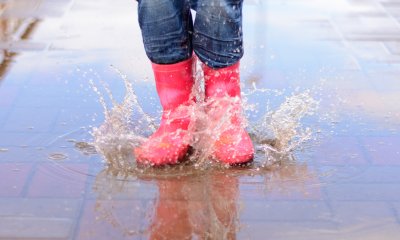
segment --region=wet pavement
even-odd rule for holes
[[[91,127],[100,125],[104,120],[102,106],[88,81],[106,82],[118,102],[123,98],[125,89],[121,78],[109,65],[115,66],[131,80],[141,103],[149,114],[157,116],[158,110],[151,70],[144,52],[136,18],[136,2],[129,0],[0,0],[0,207],[0,239],[260,239],[398,239],[400,235],[400,94],[400,0],[339,0],[335,1],[313,0],[245,0],[244,13],[245,55],[242,61],[243,93],[250,93],[254,86],[282,91],[285,97],[296,91],[310,90],[321,103],[317,113],[305,119],[303,124],[312,130],[314,139],[295,151],[291,157],[267,168],[244,168],[199,170],[174,168],[165,170],[150,170],[146,173],[126,174],[106,167],[102,157],[84,144],[91,141]],[[249,116],[250,120],[258,119],[266,109],[281,104],[282,98],[263,99],[263,95],[247,94],[249,103],[258,103],[259,113]]]

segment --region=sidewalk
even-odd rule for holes
[[[323,0],[244,0],[244,17],[245,55],[241,63],[243,92],[248,93],[254,86],[282,91],[284,96],[290,96],[296,89],[309,90],[321,101],[319,113],[304,120],[318,138],[303,150],[294,152],[295,161],[284,162],[267,170],[247,169],[215,170],[204,173],[197,171],[170,177],[173,170],[148,176],[132,175],[121,181],[123,177],[105,169],[102,157],[97,154],[84,154],[73,145],[78,141],[90,141],[90,129],[103,123],[103,110],[88,81],[103,79],[119,102],[124,96],[123,80],[109,66],[114,65],[132,81],[139,98],[151,116],[157,116],[157,103],[150,66],[143,49],[137,19],[136,2],[132,0],[0,0],[0,160],[0,239],[143,239],[165,237],[169,239],[195,238],[206,239],[352,239],[397,239],[400,234],[400,104],[400,0],[340,0],[331,2]],[[273,108],[284,99],[255,94],[247,96],[250,103],[259,103],[260,112],[255,118],[261,116],[268,100]]]

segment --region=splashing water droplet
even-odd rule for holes
[[[3,152],[8,152],[8,149],[6,148],[0,148],[0,153]]]

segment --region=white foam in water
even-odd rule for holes
[[[140,105],[131,83],[119,70],[115,69],[124,82],[126,91],[123,101],[119,103],[114,99],[108,86],[102,81],[101,84],[108,95],[112,105],[108,105],[106,100],[94,81],[90,80],[91,87],[96,92],[103,107],[105,120],[101,126],[93,128],[92,134],[94,139],[93,144],[98,152],[103,155],[108,166],[122,170],[128,170],[137,169],[132,149],[146,139],[143,128],[152,132],[157,130],[153,120]],[[243,126],[248,128],[256,149],[255,162],[262,166],[268,166],[291,153],[312,137],[313,131],[309,128],[302,126],[302,118],[315,112],[318,106],[318,102],[312,98],[310,91],[296,92],[290,96],[275,110],[269,110],[259,121],[248,124],[243,120]],[[204,79],[198,63],[194,67],[196,83],[193,89],[192,93],[197,100],[195,105],[189,106],[189,112],[192,120],[189,129],[193,138],[191,145],[194,151],[189,158],[189,162],[193,162],[196,167],[206,167],[213,166],[211,155],[214,143],[218,137],[230,124],[229,117],[232,113],[237,115],[239,99],[231,98],[220,99],[218,103],[204,103]],[[271,92],[269,89],[254,89],[250,95],[256,92],[260,93]],[[244,107],[252,111],[257,111],[254,106],[244,103]],[[224,108],[210,108],[210,105],[223,106],[232,106]],[[265,104],[268,104],[267,96]]]

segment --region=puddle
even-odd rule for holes
[[[194,136],[193,153],[188,161],[179,165],[159,168],[137,166],[131,150],[157,129],[161,111],[152,81],[151,70],[144,52],[138,27],[135,1],[117,1],[110,4],[110,0],[89,1],[8,0],[0,2],[0,48],[0,76],[0,238],[9,239],[34,238],[41,239],[163,239],[265,239],[265,235],[273,239],[396,239],[400,232],[399,221],[400,153],[398,91],[399,62],[397,38],[398,29],[397,8],[393,4],[357,3],[341,0],[330,3],[323,1],[244,1],[245,55],[241,62],[243,113],[248,120],[245,124],[257,149],[254,162],[243,167],[226,167],[209,157],[213,142],[210,135],[222,132],[227,121],[212,122],[204,111],[201,71],[196,71],[197,84],[194,92],[199,104],[187,110],[196,118],[190,131]]]

